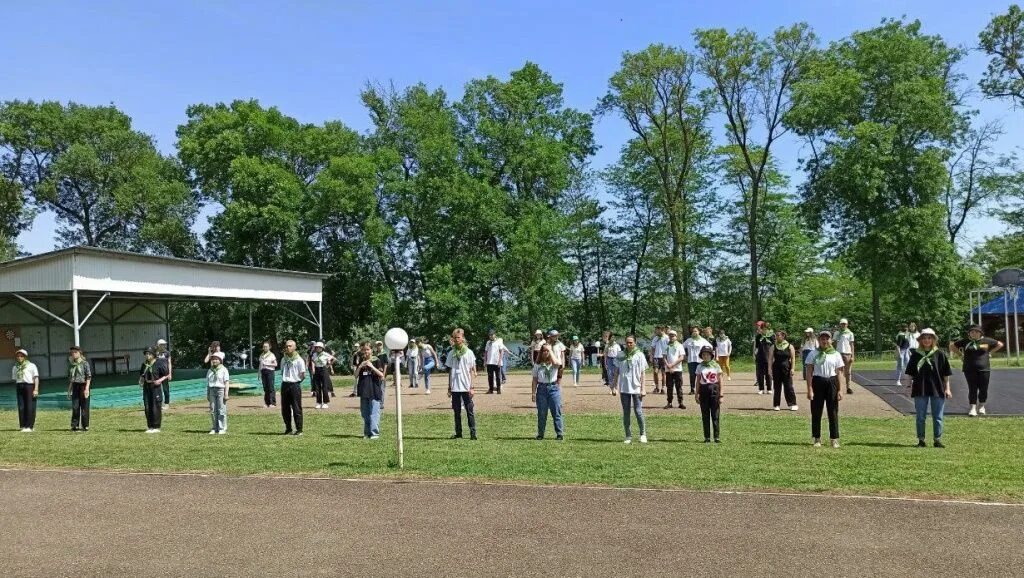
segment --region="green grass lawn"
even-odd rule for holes
[[[703,445],[699,416],[657,416],[649,418],[650,445],[622,445],[620,417],[612,415],[567,415],[567,441],[534,441],[535,417],[503,414],[480,414],[480,441],[448,440],[452,428],[450,412],[406,416],[405,471],[395,468],[394,415],[385,415],[381,441],[362,440],[359,415],[306,412],[305,437],[280,436],[280,416],[252,414],[229,416],[230,435],[208,436],[209,420],[203,413],[166,416],[162,434],[144,435],[144,418],[138,410],[95,410],[90,433],[68,432],[68,412],[40,411],[36,433],[25,435],[13,429],[17,415],[0,411],[0,464],[10,467],[51,467],[143,471],[245,474],[304,474],[346,477],[409,477],[660,488],[793,490],[807,492],[943,497],[1024,502],[1024,419],[947,418],[946,450],[915,448],[913,419],[845,418],[842,422],[843,448],[810,448],[808,420],[794,416],[723,417],[723,445]]]

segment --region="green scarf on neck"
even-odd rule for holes
[[[980,343],[981,339],[976,340],[970,339],[968,345],[964,348],[968,350],[971,349],[980,350]]]
[[[453,347],[453,351],[456,357],[461,358],[468,350],[466,343],[462,343]]]
[[[785,340],[781,342],[776,342],[775,346],[777,350],[782,351],[789,349],[790,345],[790,343],[786,340]]]
[[[818,354],[815,357],[815,364],[819,364],[824,361],[826,355],[837,353],[835,347],[831,345],[826,349],[824,350],[819,350]]]
[[[930,367],[933,367],[932,359],[935,355],[938,350],[939,352],[939,347],[934,347],[931,349],[926,351],[925,349],[918,348],[917,352],[921,355],[920,359],[918,360],[917,369],[921,369],[922,365],[926,365]]]
[[[24,378],[28,365],[28,361],[26,358],[24,361],[18,362],[16,366],[17,370],[17,381],[21,382]]]
[[[720,365],[713,359],[707,361],[701,362],[704,367],[715,369],[716,371],[720,371],[721,369]]]
[[[77,362],[69,358],[68,365],[68,375],[71,380],[78,376],[84,377],[84,372],[82,368],[86,361],[84,358],[79,359]]]
[[[143,368],[142,373],[144,377],[148,375],[152,378],[152,370],[155,364],[155,360],[148,362],[144,361],[144,365]]]

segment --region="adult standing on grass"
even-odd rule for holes
[[[281,407],[285,428],[284,435],[302,435],[303,427],[302,394],[301,384],[306,376],[306,364],[297,350],[297,346],[295,340],[287,340],[281,362],[282,373],[281,396]],[[293,419],[295,426],[294,432],[292,428]]]
[[[209,434],[227,434],[227,403],[229,396],[230,377],[228,369],[223,364],[225,354],[221,352],[217,352],[211,355],[211,366],[207,374],[207,389],[209,406],[211,415],[212,428]]]
[[[169,376],[166,364],[163,359],[157,358],[154,350],[148,349],[144,352],[145,360],[141,368],[139,382],[142,389],[144,406],[147,423],[146,433],[159,433],[162,423],[162,407],[161,403],[162,385]]]
[[[645,383],[645,374],[649,366],[643,351],[637,346],[635,336],[629,334],[625,341],[626,346],[624,352],[618,356],[616,369],[617,377],[617,386],[613,393],[618,393],[621,403],[625,436],[624,443],[628,444],[632,443],[630,410],[634,412],[640,432],[639,443],[647,443],[646,424],[643,409],[642,401],[646,394]]]
[[[477,431],[473,398],[474,394],[474,383],[476,376],[476,356],[466,344],[463,328],[456,328],[452,334],[452,348],[448,353],[446,360],[446,365],[450,370],[448,395],[452,398],[452,406],[455,423],[455,432],[451,439],[461,439],[463,435],[463,429],[461,417],[462,408],[465,407],[471,440],[477,440]]]
[[[658,395],[661,391],[661,386],[664,382],[665,378],[665,353],[668,343],[668,339],[665,326],[657,326],[651,341],[650,350],[654,373],[654,388],[653,393]]]
[[[360,411],[363,421],[363,437],[373,440],[378,439],[380,434],[380,418],[382,410],[384,384],[386,365],[378,358],[374,356],[370,344],[366,342],[361,347],[361,358],[356,370],[357,388],[360,401]]]
[[[836,332],[834,340],[836,349],[843,357],[844,365],[842,372],[847,395],[854,393],[851,386],[852,366],[855,360],[855,335],[849,328],[849,323],[847,319],[843,318],[839,322],[840,329]]]
[[[817,348],[817,342],[814,333],[814,328],[809,327],[804,330],[803,339],[801,346],[800,361],[801,366],[808,364],[808,357],[811,351]]]
[[[764,321],[758,321],[756,327],[756,332],[753,344],[756,383],[759,395],[772,391],[772,381],[769,360],[771,349],[774,347],[773,340],[770,334],[770,330]]]
[[[731,356],[733,352],[733,345],[730,339],[725,332],[724,329],[720,329],[718,335],[716,342],[716,354],[718,363],[724,370],[727,380],[731,380]]]
[[[781,329],[775,332],[775,344],[770,353],[770,365],[772,369],[772,375],[775,387],[773,403],[773,411],[780,411],[780,404],[783,391],[788,408],[792,411],[798,411],[793,381],[795,369],[798,367],[795,349],[787,340],[787,333]]]
[[[571,368],[573,376],[573,383],[574,387],[579,387],[581,370],[583,362],[585,348],[579,337],[574,335],[568,348],[569,364]]]
[[[990,361],[991,355],[1001,350],[1005,346],[1002,342],[991,338],[985,337],[980,326],[975,325],[969,328],[967,338],[949,344],[950,352],[955,355],[963,355],[963,372],[967,382],[970,407],[968,415],[972,417],[986,414],[986,404],[988,397],[991,370]]]
[[[314,343],[313,352],[310,357],[311,381],[311,386],[315,394],[317,409],[328,409],[330,400],[330,388],[332,365],[335,359],[334,356],[324,351],[325,347],[324,343],[319,341]]]
[[[542,347],[538,363],[533,368],[531,400],[536,402],[538,423],[536,439],[543,440],[545,433],[548,413],[550,412],[554,425],[557,440],[562,441],[564,437],[560,389],[557,379],[558,375],[558,368],[553,362],[551,347],[546,345]]]
[[[685,409],[682,385],[682,376],[683,366],[687,361],[687,350],[678,340],[677,331],[672,330],[668,332],[669,343],[666,349],[665,359],[666,369],[666,381],[667,403],[664,409],[672,408],[673,393],[674,391],[678,399],[678,408]]]
[[[715,443],[720,443],[720,406],[724,393],[721,380],[722,374],[722,368],[715,360],[715,350],[710,347],[704,347],[700,353],[701,363],[698,364],[698,386],[696,398],[701,409],[704,443],[710,443],[712,434],[713,433]]]
[[[605,349],[605,356],[604,360],[607,367],[606,370],[608,377],[608,383],[611,395],[616,395],[618,379],[618,359],[622,352],[622,349],[615,339],[614,333],[609,332],[609,337]]]
[[[71,431],[88,431],[90,420],[90,391],[92,376],[90,365],[84,356],[79,346],[71,346],[70,351],[68,368],[69,384],[68,396],[72,403]]]
[[[930,407],[933,420],[933,435],[934,447],[943,449],[942,439],[945,401],[953,396],[950,387],[951,366],[946,355],[937,345],[937,336],[932,329],[926,328],[921,331],[919,338],[919,348],[912,352],[906,372],[912,377],[911,396],[914,400],[916,413],[916,431],[918,439],[918,447],[925,447],[926,425],[927,415]]]
[[[406,357],[410,381],[410,388],[419,388],[420,355],[420,349],[416,339],[411,339],[407,349]]]
[[[28,359],[28,352],[24,349],[18,349],[15,354],[15,362],[12,368],[12,379],[15,384],[20,432],[29,433],[33,431],[36,417],[36,403],[39,391],[39,374],[37,366]]]
[[[896,386],[902,386],[902,377],[906,371],[911,352],[909,329],[909,325],[904,323],[894,339],[896,362],[896,367],[894,380]]]
[[[437,364],[438,356],[432,345],[427,338],[421,338],[419,342],[420,344],[420,353],[423,363],[424,393],[428,395],[431,393],[430,384],[430,377]]]
[[[271,344],[268,340],[262,343],[262,351],[259,358],[259,363],[260,377],[264,392],[264,402],[266,408],[276,408],[275,374],[278,366],[278,361],[276,356],[271,350]]]
[[[497,335],[496,330],[492,328],[488,332],[488,340],[485,345],[484,352],[484,362],[487,370],[488,382],[487,394],[501,394],[502,381],[501,378],[501,369],[503,365],[505,356],[510,352],[505,345],[503,339]]]
[[[838,379],[844,364],[842,356],[832,344],[832,335],[827,331],[821,331],[818,336],[817,348],[811,352],[805,365],[805,379],[807,383],[807,397],[811,405],[811,423],[813,443],[814,447],[821,447],[821,422],[823,409],[827,410],[830,440],[833,448],[839,448],[839,403],[844,396]]]
[[[713,347],[711,343],[701,336],[700,329],[697,325],[690,328],[690,337],[683,342],[683,346],[686,351],[690,390],[691,395],[695,395],[697,380],[696,381],[697,367],[701,362],[700,353],[705,347]]]
[[[163,409],[169,409],[170,397],[170,384],[173,379],[173,366],[172,357],[169,350],[167,341],[163,339],[158,339],[156,343],[156,357],[163,360],[166,365],[168,373],[168,379],[162,383],[162,397]]]

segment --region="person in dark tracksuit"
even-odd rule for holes
[[[163,339],[158,339],[156,346],[156,357],[164,361],[168,372],[167,380],[164,381],[162,387],[162,399],[163,409],[169,409],[170,399],[170,383],[173,379],[173,364],[167,341]]]
[[[704,443],[711,443],[711,437],[713,433],[715,443],[720,443],[720,410],[721,400],[724,395],[722,381],[722,369],[715,359],[715,349],[709,346],[704,348],[700,353],[701,362],[697,368],[698,385],[696,396],[701,409]]]
[[[933,420],[933,432],[934,448],[944,448],[942,441],[945,402],[952,397],[950,385],[951,368],[948,357],[937,345],[937,337],[932,329],[921,329],[918,339],[919,347],[911,353],[906,373],[912,377],[911,396],[915,402],[916,418],[916,431],[918,439],[918,447],[926,447],[925,439],[927,414],[930,408]]]
[[[316,409],[328,409],[330,400],[332,367],[335,360],[334,356],[324,351],[325,344],[319,341],[314,343],[314,349],[310,356],[311,385],[316,397]]]
[[[90,422],[90,391],[92,375],[90,365],[82,353],[81,349],[77,346],[71,346],[70,351],[68,369],[69,386],[68,395],[72,402],[71,431],[88,431]]]
[[[145,352],[145,359],[140,372],[139,384],[142,388],[144,406],[147,423],[146,433],[159,433],[162,422],[162,384],[169,376],[165,360],[157,358],[154,350],[148,348]]]
[[[1003,348],[1004,344],[1000,341],[984,337],[981,326],[972,326],[968,331],[968,338],[949,343],[950,352],[954,354],[961,354],[963,358],[963,371],[968,387],[968,395],[970,406],[968,416],[986,415],[986,404],[988,397],[991,368],[990,363],[990,356]]]
[[[772,392],[772,379],[769,359],[771,350],[774,345],[770,330],[764,321],[758,321],[757,326],[757,330],[753,344],[754,357],[756,372],[756,383],[759,395],[768,392]]]
[[[281,362],[282,373],[281,396],[281,411],[285,426],[284,435],[302,435],[303,429],[302,394],[301,384],[306,376],[306,366],[305,362],[296,350],[296,341],[287,339]],[[292,426],[293,418],[295,426],[294,432]]]
[[[796,360],[796,352],[794,346],[788,342],[786,331],[779,330],[775,334],[775,343],[770,351],[769,358],[774,388],[773,411],[779,411],[782,395],[784,391],[787,407],[792,411],[797,411],[796,397],[793,380],[795,370],[798,366]]]
[[[26,350],[20,348],[15,354],[15,362],[12,368],[12,379],[15,383],[20,431],[24,433],[33,433],[36,416],[36,403],[39,391],[39,374],[37,366],[28,360],[28,354]]]
[[[811,404],[811,422],[813,443],[814,447],[821,447],[821,423],[823,408],[827,411],[830,439],[833,448],[839,448],[839,403],[844,396],[839,382],[844,363],[843,357],[832,344],[832,335],[827,331],[821,331],[818,336],[818,346],[808,354],[808,358],[805,364],[805,379],[807,383],[807,397]]]
[[[278,361],[275,355],[271,350],[271,345],[269,341],[265,341],[262,346],[262,351],[259,358],[259,366],[261,383],[264,390],[264,402],[266,408],[276,408],[275,376],[276,370],[278,366]]]

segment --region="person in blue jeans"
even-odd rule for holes
[[[420,344],[420,353],[422,365],[424,389],[425,394],[431,394],[430,383],[431,372],[436,368],[437,360],[437,353],[426,338],[421,338],[419,342]]]
[[[363,421],[363,437],[373,440],[378,439],[380,434],[379,428],[383,399],[386,364],[380,357],[374,356],[372,346],[367,342],[361,345],[361,360],[356,369],[357,381],[357,392],[360,399],[360,410]]]
[[[573,336],[570,346],[568,348],[568,357],[573,376],[573,385],[577,388],[580,384],[580,375],[584,357],[585,349],[578,336]]]
[[[634,411],[640,431],[639,443],[647,443],[646,424],[642,405],[642,401],[646,394],[645,385],[645,375],[649,365],[643,351],[636,346],[636,337],[630,334],[625,341],[626,347],[624,352],[617,357],[616,366],[616,384],[613,394],[619,394],[622,407],[625,436],[624,443],[628,444],[632,442],[630,415],[630,408]]]
[[[944,409],[945,401],[952,397],[950,385],[951,367],[947,355],[937,347],[937,337],[932,329],[924,328],[918,337],[919,347],[911,353],[906,373],[912,377],[911,395],[915,403],[918,447],[925,447],[927,413],[930,408],[932,414],[934,447],[939,448],[945,447],[942,442]]]
[[[538,362],[533,368],[532,391],[531,400],[536,402],[538,423],[536,439],[540,440],[544,438],[547,421],[547,416],[550,411],[554,425],[557,440],[564,440],[564,434],[561,403],[560,387],[558,383],[558,366],[553,364],[550,345],[545,344],[542,348],[538,358]]]

